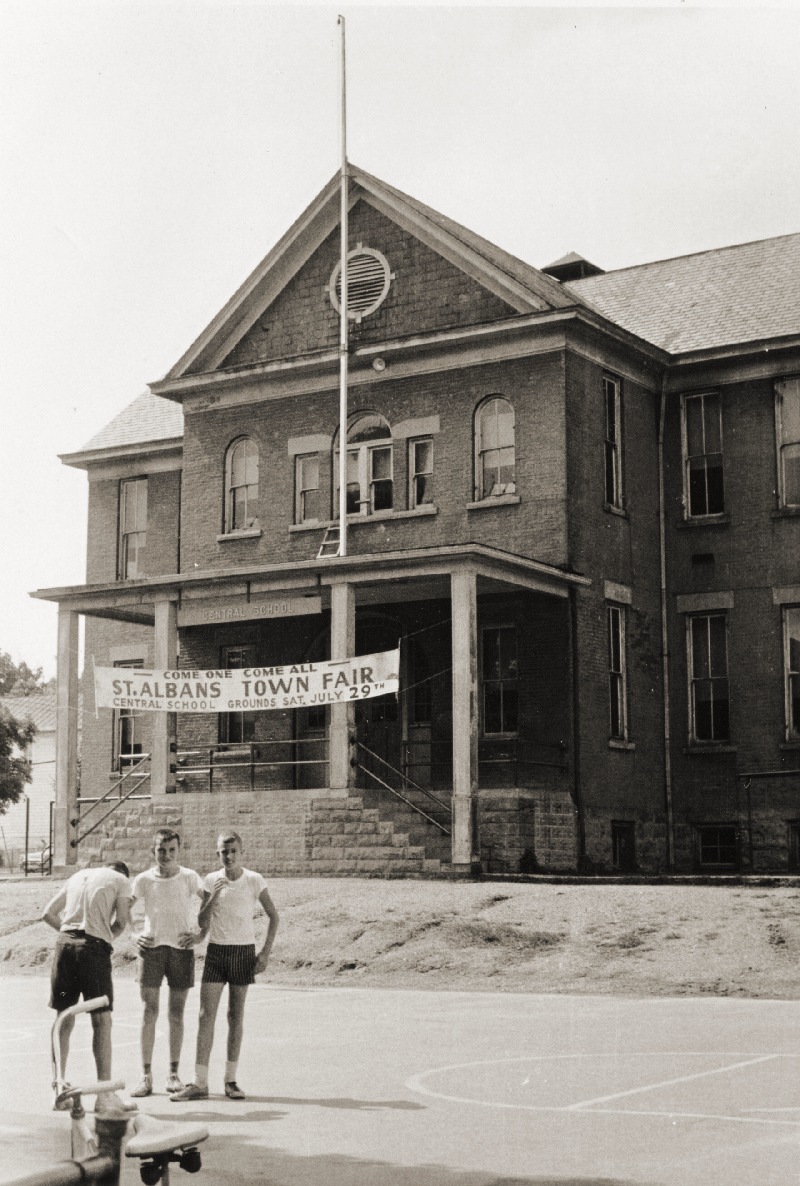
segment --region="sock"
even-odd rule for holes
[[[208,1089],[208,1066],[203,1066],[199,1064],[196,1064],[195,1069],[195,1084],[202,1089]]]
[[[170,1064],[170,1073],[177,1075],[178,1073],[179,1061],[171,1061]]]
[[[234,1061],[226,1061],[224,1083],[236,1082],[236,1077],[238,1064],[238,1060]]]
[[[151,1063],[143,1063],[143,1072],[147,1075],[151,1074]]]

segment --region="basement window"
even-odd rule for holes
[[[738,837],[735,825],[698,825],[696,829],[698,849],[698,862],[700,867],[706,869],[728,870],[735,869],[738,864]]]

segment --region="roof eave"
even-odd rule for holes
[[[112,446],[93,450],[82,450],[72,453],[59,454],[59,460],[66,465],[86,470],[94,465],[112,461],[157,455],[181,451],[183,444],[183,435],[179,437]]]

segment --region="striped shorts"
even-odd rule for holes
[[[236,986],[244,986],[253,984],[255,979],[254,972],[256,960],[255,945],[228,945],[209,943],[206,954],[202,979],[202,983],[226,983]]]

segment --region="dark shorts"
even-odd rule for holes
[[[78,1003],[81,996],[86,1000],[106,995],[109,1000],[109,1006],[96,1012],[110,1011],[113,1005],[113,991],[111,967],[112,946],[104,940],[79,932],[60,932],[57,942],[51,972],[51,987],[50,1006],[59,1012]]]
[[[254,983],[254,972],[256,960],[255,945],[224,945],[209,943],[206,955],[202,979],[202,983],[226,983],[236,986],[246,986]]]
[[[139,953],[137,979],[141,987],[160,988],[165,976],[170,989],[187,990],[194,986],[195,953],[193,948],[179,949],[166,945],[160,945]]]

